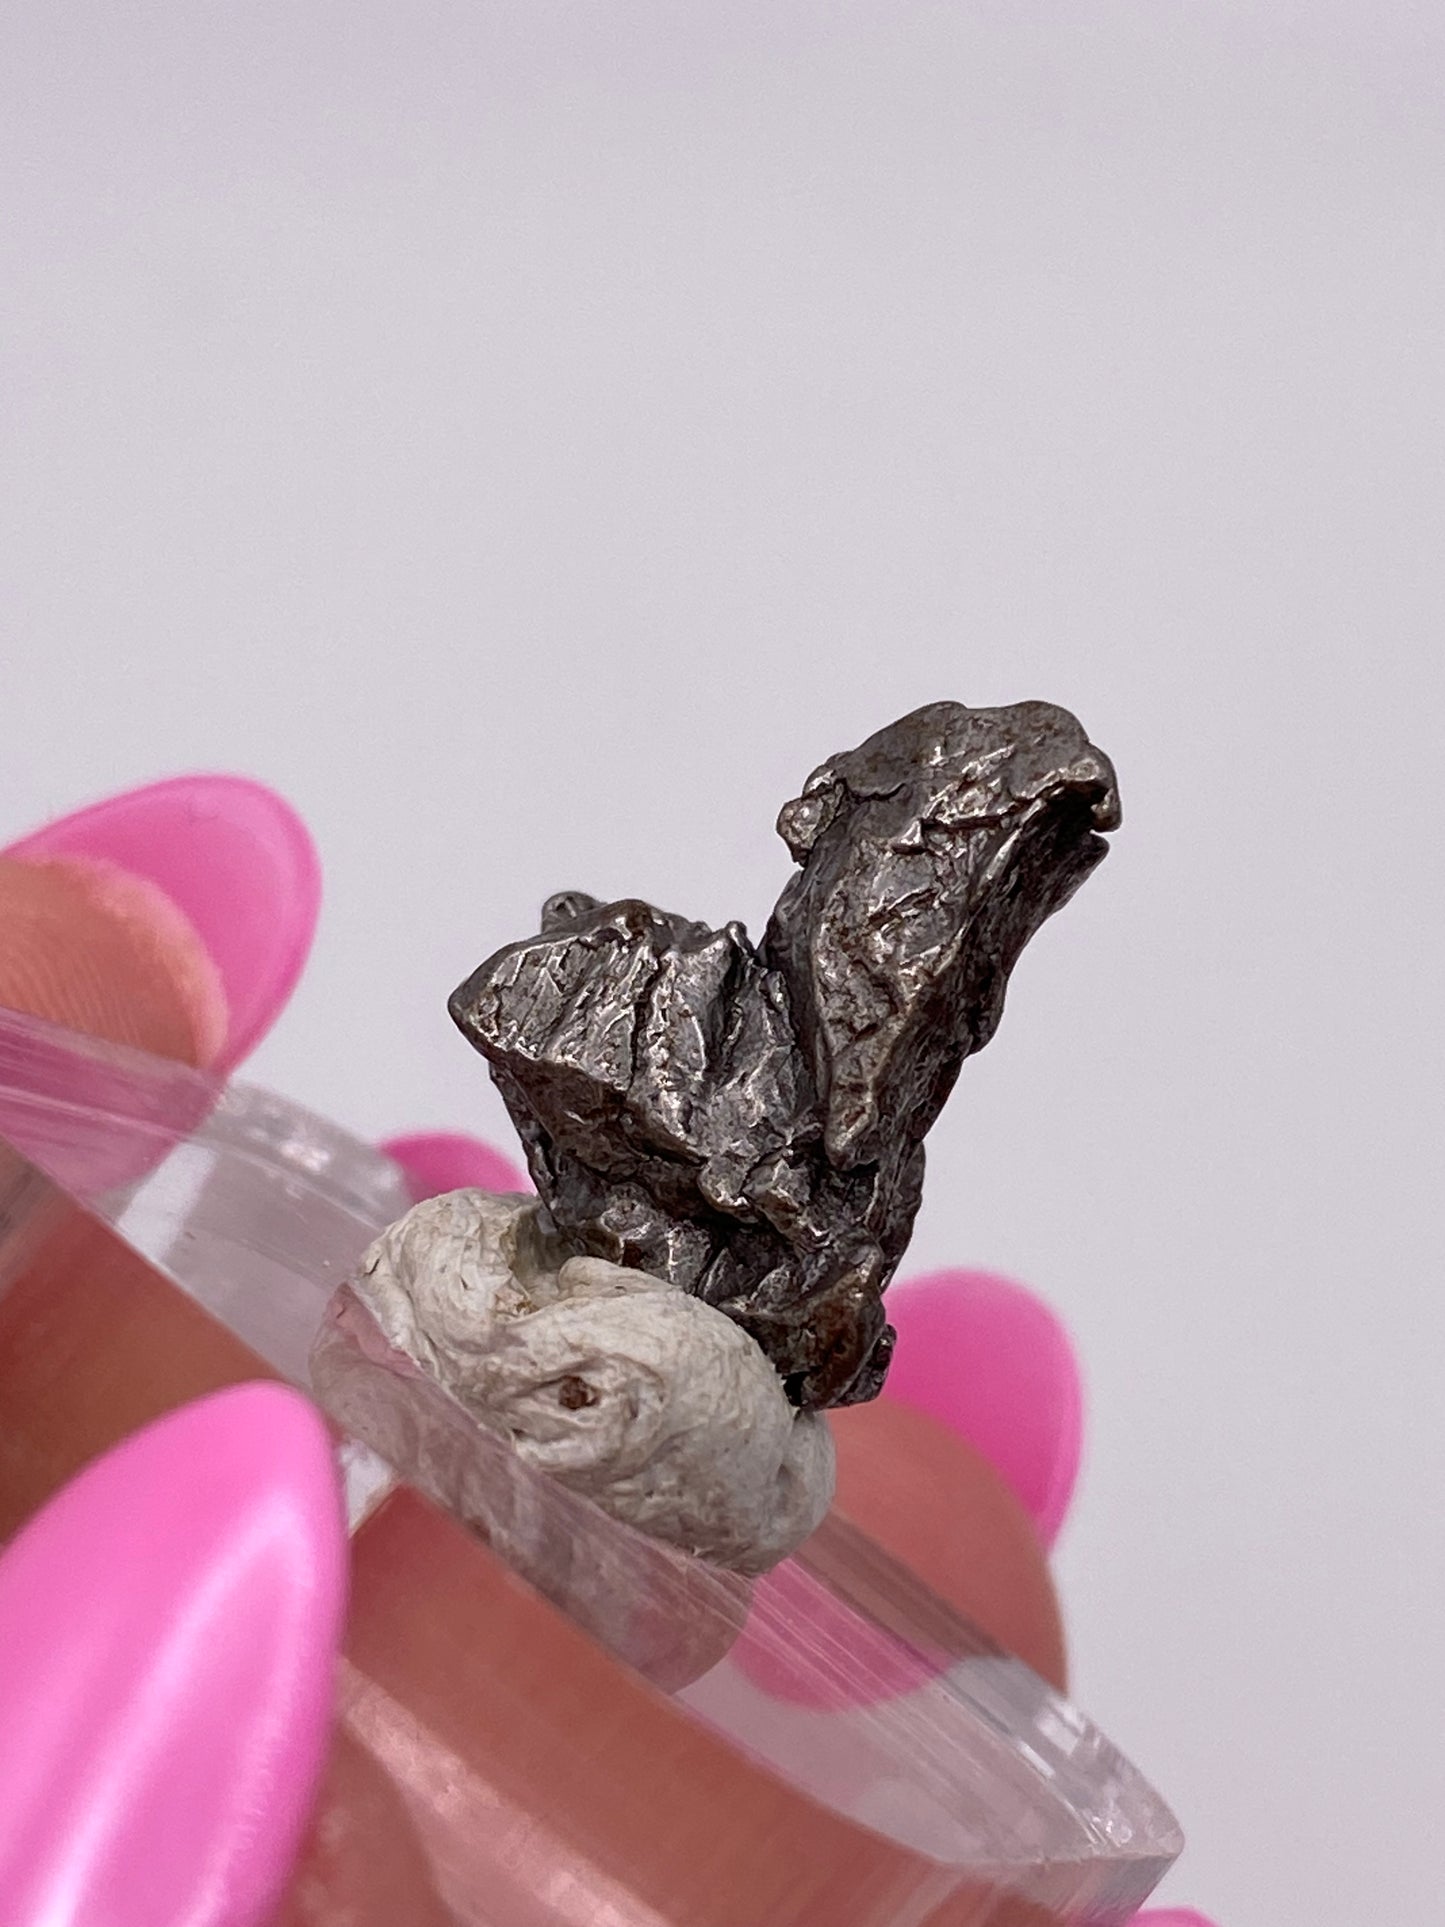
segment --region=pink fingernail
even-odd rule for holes
[[[524,1172],[499,1152],[482,1140],[461,1134],[425,1133],[393,1137],[379,1147],[403,1167],[415,1203],[455,1189],[478,1188],[498,1193],[529,1192],[534,1188]]]
[[[118,914],[142,919],[161,935],[191,998],[199,1032],[214,1048],[208,1067],[227,1072],[253,1048],[283,1009],[309,952],[319,906],[320,876],[314,845],[296,813],[274,792],[243,777],[203,775],[171,779],[121,794],[49,824],[11,846],[5,854],[22,859],[62,860],[86,865]]]
[[[1197,1911],[1190,1909],[1166,1909],[1162,1910],[1148,1910],[1133,1917],[1130,1927],[1214,1927],[1214,1923]]]
[[[346,1545],[334,1458],[321,1417],[304,1398],[280,1386],[254,1383],[211,1396],[153,1423],[86,1469],[28,1524],[0,1561],[0,1918],[9,1927],[252,1927],[268,1918],[285,1887],[313,1799],[326,1747],[346,1586]]]
[[[986,1272],[950,1270],[902,1282],[889,1292],[888,1309],[899,1337],[885,1392],[929,1414],[970,1442],[1004,1478],[1029,1513],[1046,1547],[1052,1544],[1065,1518],[1077,1477],[1082,1450],[1083,1402],[1079,1373],[1071,1341],[1060,1320],[1039,1298],[1007,1278]]]

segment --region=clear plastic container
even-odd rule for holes
[[[367,1243],[410,1203],[400,1171],[376,1150],[282,1099],[0,1011],[0,1186],[0,1293],[30,1265],[58,1203],[68,1201],[233,1334],[240,1376],[250,1360],[316,1395],[335,1418],[354,1531],[352,1627],[342,1668],[338,1779],[375,1781],[415,1889],[412,1919],[493,1927],[978,1927],[1056,1921],[1107,1927],[1129,1920],[1182,1848],[1178,1826],[1162,1800],[1091,1722],[835,1514],[792,1559],[750,1586],[645,1539],[527,1467],[434,1386],[388,1403],[387,1373],[415,1378],[344,1287]],[[349,1922],[323,1840],[301,1873],[288,1922]],[[627,1669],[632,1740],[588,1724],[603,1667]],[[366,1800],[344,1790],[329,1852],[365,1855],[372,1843],[346,1832]],[[720,1789],[705,1826],[688,1786]],[[0,1347],[0,1432],[7,1422]]]

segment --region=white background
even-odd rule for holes
[[[1420,1927],[1439,1916],[1442,1690],[1439,862],[1445,15],[1435,4],[658,4],[114,4],[8,0],[3,27],[3,829],[178,768],[239,768],[279,785],[314,825],[330,887],[313,968],[253,1073],[369,1133],[436,1123],[505,1133],[485,1076],[443,1014],[449,988],[566,884],[759,926],[788,866],[771,817],[817,761],[925,699],[1063,701],[1118,762],[1127,819],[1108,864],[1026,954],[999,1039],[969,1067],[935,1138],[915,1261],[981,1260],[1033,1280],[1071,1320],[1092,1384],[1092,1455],[1061,1559],[1080,1697],[1172,1795],[1192,1840],[1170,1892],[1238,1927]]]

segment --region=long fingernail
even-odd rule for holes
[[[188,1927],[254,1927],[275,1909],[299,1844],[325,1754],[346,1585],[346,1545],[333,1455],[325,1428],[310,1403],[282,1387],[254,1383],[216,1394],[152,1424],[88,1467],[31,1521],[0,1560],[0,1915],[7,1927],[151,1927],[184,1920]]]
[[[475,1187],[498,1193],[529,1192],[533,1189],[529,1179],[514,1163],[482,1140],[462,1134],[422,1133],[389,1138],[379,1148],[403,1167],[415,1203],[452,1190]]]
[[[970,1442],[1000,1473],[1024,1506],[1046,1546],[1052,1544],[1064,1520],[1076,1482],[1082,1450],[1083,1397],[1073,1346],[1060,1320],[1039,1298],[1007,1278],[981,1271],[950,1270],[902,1282],[889,1293],[888,1307],[899,1336],[886,1392],[932,1416]]]
[[[1129,1927],[1214,1927],[1214,1923],[1206,1917],[1192,1909],[1151,1909],[1136,1915],[1131,1922]]]
[[[171,779],[121,794],[47,825],[11,846],[5,854],[27,861],[61,861],[85,866],[117,915],[147,922],[181,975],[208,1050],[207,1066],[227,1072],[254,1047],[276,1018],[291,993],[311,945],[319,905],[320,875],[313,843],[295,811],[270,789],[242,777],[203,775]],[[200,962],[186,956],[187,931],[200,943]]]

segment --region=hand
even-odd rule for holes
[[[272,794],[243,781],[198,778],[139,791],[55,825],[0,855],[0,1003],[193,1064],[232,1070],[283,1009],[309,950],[319,895],[316,860],[302,825]],[[1045,1553],[1064,1516],[1078,1462],[1081,1418],[1078,1379],[1066,1335],[1044,1305],[1006,1280],[955,1271],[895,1287],[889,1305],[901,1339],[888,1394],[877,1405],[836,1413],[840,1508],[951,1603],[1058,1686],[1065,1685],[1064,1635]],[[504,1156],[457,1133],[394,1138],[386,1148],[406,1167],[417,1197],[465,1184],[518,1189],[524,1181]],[[1140,1927],[1207,1927],[1197,1915],[1157,1911],[1140,1917]],[[0,1786],[10,1783],[4,1729],[0,1726]],[[967,1355],[968,1371],[957,1374],[950,1362]]]

